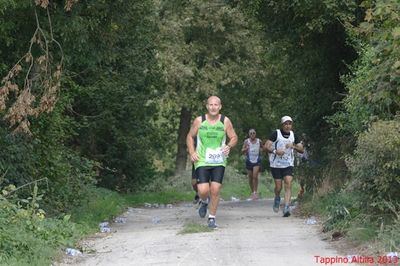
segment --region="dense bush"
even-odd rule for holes
[[[27,137],[19,135],[13,135],[0,126],[0,186],[6,186],[13,183],[16,186],[22,185],[33,180],[36,172],[35,162],[37,158],[33,152],[34,150],[34,142],[29,140]]]
[[[69,222],[69,215],[62,219],[57,219],[45,218],[45,212],[38,206],[42,196],[38,194],[38,188],[35,183],[32,194],[26,199],[18,199],[12,191],[16,188],[12,185],[2,190],[2,195],[0,195],[0,251],[0,265],[50,265],[51,259],[57,252],[57,247],[71,245],[79,238],[82,232],[76,225]]]
[[[359,185],[356,189],[362,190],[369,199],[370,205],[380,211],[386,212],[390,212],[389,203],[395,204],[400,204],[400,199],[398,195],[400,188],[400,121],[397,119],[389,121],[377,121],[370,126],[369,130],[361,134],[357,141],[357,147],[354,156],[348,159],[347,164],[353,176]]]
[[[0,127],[0,188],[12,185],[19,189],[13,193],[22,198],[26,198],[31,194],[33,186],[28,185],[37,180],[41,180],[38,184],[39,192],[45,195],[42,205],[45,210],[48,214],[58,214],[66,212],[78,205],[85,196],[88,185],[95,183],[95,162],[82,157],[78,152],[70,148],[65,145],[74,134],[77,124],[63,114],[66,105],[69,100],[68,95],[59,98],[59,104],[51,114],[46,114],[35,120],[31,129],[33,134],[30,136],[23,134],[13,134],[7,129]]]
[[[86,195],[78,196],[81,200],[79,207],[75,207],[69,214],[54,218],[48,217],[47,213],[42,209],[42,204],[47,200],[46,196],[42,194],[35,181],[32,185],[32,193],[26,198],[22,198],[15,193],[15,186],[11,185],[3,188],[0,195],[0,265],[50,265],[52,261],[57,260],[66,247],[79,248],[77,241],[84,235],[97,230],[97,225],[100,221],[104,221],[116,216],[120,213],[127,203],[123,197],[117,193],[108,190],[96,188],[92,185],[85,186]]]

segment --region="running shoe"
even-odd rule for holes
[[[274,198],[273,211],[276,213],[279,211],[280,201],[281,200],[279,196],[277,196]]]
[[[283,217],[289,217],[291,215],[290,210],[290,208],[287,204],[284,208],[283,213]]]
[[[248,196],[247,201],[250,201],[254,199],[254,195],[252,192],[249,197]]]
[[[218,226],[216,223],[216,222],[215,218],[209,218],[208,221],[208,227],[212,229],[216,229]]]
[[[199,210],[198,213],[199,211],[199,215],[202,219],[203,218],[206,216],[207,211],[208,203],[207,203],[203,201],[201,201]]]
[[[253,192],[252,196],[252,200],[258,200],[258,193],[257,192]]]

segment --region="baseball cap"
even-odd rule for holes
[[[281,124],[286,123],[284,122],[289,121],[293,122],[292,118],[289,116],[283,116],[281,119]]]

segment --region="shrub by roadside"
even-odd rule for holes
[[[84,235],[95,232],[100,221],[107,220],[120,213],[125,203],[124,197],[115,192],[97,188],[92,186],[88,188],[89,192],[85,201],[70,214],[66,214],[59,218],[46,218],[45,213],[39,206],[40,196],[34,193],[29,199],[24,200],[13,198],[8,200],[3,196],[0,197],[0,251],[0,265],[50,265],[52,261],[62,254],[66,247],[73,247]]]
[[[323,225],[323,231],[328,232],[340,232],[348,237],[351,242],[359,246],[364,252],[377,255],[387,254],[384,252],[400,252],[400,199],[398,195],[400,188],[400,122],[399,118],[389,121],[375,121],[368,130],[360,134],[357,140],[357,146],[353,155],[347,158],[346,163],[352,178],[341,188],[334,188],[328,193],[322,193],[318,191],[304,200],[301,208],[304,215],[320,214]],[[328,177],[335,179],[336,175]]]

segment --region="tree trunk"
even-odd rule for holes
[[[186,137],[188,133],[190,128],[191,116],[191,111],[186,108],[187,107],[183,107],[181,108],[180,119],[179,127],[178,131],[177,148],[176,162],[175,175],[181,174],[185,169],[186,168],[187,158],[187,154]]]

